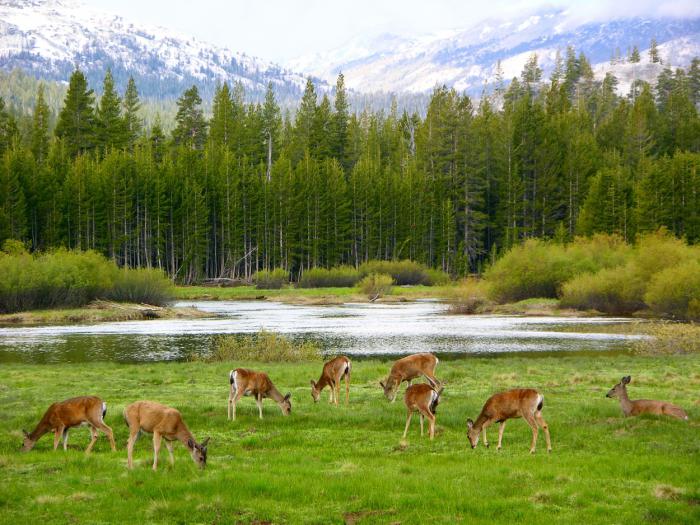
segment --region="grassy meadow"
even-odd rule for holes
[[[441,361],[436,372],[447,385],[437,416],[438,432],[433,442],[421,437],[415,416],[407,441],[400,440],[406,416],[401,395],[393,405],[385,400],[377,383],[388,371],[389,361],[354,361],[350,407],[328,405],[326,390],[317,406],[311,401],[309,379],[318,377],[320,363],[234,363],[266,370],[282,392],[292,391],[293,411],[286,419],[275,404],[266,399],[263,422],[259,420],[253,399],[242,399],[235,422],[226,421],[227,375],[232,363],[168,363],[129,365],[101,363],[74,365],[3,365],[0,371],[0,521],[63,523],[508,523],[688,523],[700,521],[700,355],[654,357],[601,354],[571,356],[469,358]],[[126,428],[121,413],[124,406],[137,399],[154,399],[179,408],[198,440],[210,435],[208,468],[200,472],[179,443],[175,446],[176,464],[171,469],[163,446],[159,472],[151,472],[152,444],[147,434],[137,442],[134,471],[126,470]],[[496,452],[497,425],[488,431],[492,448],[469,449],[465,436],[465,419],[476,416],[486,398],[494,391],[516,386],[533,386],[545,393],[544,416],[551,429],[553,452],[547,455],[541,432],[536,455],[528,454],[530,430],[521,419],[507,422],[503,450]],[[100,437],[91,457],[82,453],[89,440],[87,429],[72,429],[68,452],[52,451],[52,436],[44,436],[31,453],[19,454],[22,427],[30,431],[50,402],[84,394],[101,395],[108,403],[106,423],[114,429],[119,451],[111,453],[106,438]],[[604,396],[623,374],[631,374],[630,397],[663,399],[681,404],[689,413],[690,422],[658,417],[623,418],[618,402]]]

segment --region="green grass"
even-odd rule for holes
[[[700,512],[700,355],[652,357],[598,354],[585,356],[470,358],[439,363],[437,373],[448,384],[437,414],[438,433],[434,442],[420,436],[415,418],[406,444],[401,442],[405,413],[401,399],[388,405],[377,383],[388,372],[388,361],[354,361],[350,406],[335,408],[327,404],[327,390],[318,406],[311,401],[309,379],[318,377],[321,364],[235,364],[265,369],[282,392],[292,391],[293,413],[285,418],[274,404],[265,400],[265,420],[258,420],[254,401],[246,397],[240,402],[237,422],[226,421],[228,363],[93,364],[69,365],[3,365],[0,374],[0,521],[6,523],[101,523],[345,523],[592,523],[699,522]],[[120,413],[125,405],[137,399],[153,399],[178,407],[198,440],[211,435],[207,470],[198,470],[179,443],[176,447],[176,465],[170,469],[165,449],[161,451],[161,469],[153,474],[150,436],[143,436],[136,446],[134,471],[126,470],[126,429]],[[484,400],[494,391],[519,385],[537,387],[545,394],[544,415],[550,426],[554,451],[547,456],[542,435],[535,456],[528,453],[530,430],[522,420],[508,422],[502,450],[467,447],[464,419],[476,416]],[[51,451],[52,437],[46,435],[31,452],[20,455],[21,429],[34,425],[50,402],[81,394],[100,394],[109,404],[106,422],[114,429],[119,451],[111,453],[106,439],[101,436],[90,458],[82,452],[88,441],[87,429],[73,429],[68,453]],[[603,396],[625,374],[631,374],[630,396],[670,400],[687,408],[690,422],[657,417],[623,418],[618,402]],[[488,437],[496,443],[495,426]]]

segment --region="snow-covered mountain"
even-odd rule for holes
[[[257,97],[263,94],[268,82],[272,81],[279,96],[297,99],[303,90],[305,77],[267,61],[200,41],[167,29],[136,24],[116,15],[92,9],[75,0],[1,0],[0,5],[0,69],[9,70],[17,67],[38,77],[66,81],[76,65],[85,72],[91,85],[99,87],[106,68],[110,66],[118,84],[123,90],[129,75],[133,75],[143,96],[155,98],[170,98],[179,96],[186,87],[197,84],[205,95],[209,95],[218,81],[240,82],[245,86],[247,95]]]
[[[700,56],[700,19],[683,20],[630,18],[603,22],[581,22],[564,10],[553,9],[506,20],[490,20],[471,25],[465,24],[466,28],[427,35],[409,37],[387,34],[371,39],[357,38],[338,49],[290,61],[288,67],[320,77],[330,82],[342,71],[350,88],[364,92],[387,91],[422,93],[432,89],[435,85],[444,84],[478,95],[486,84],[494,82],[497,76],[497,64],[500,59],[503,76],[506,81],[520,74],[525,63],[532,53],[537,53],[540,64],[546,75],[552,70],[558,49],[563,56],[569,44],[586,54],[599,76],[610,70],[623,76],[641,78],[658,73],[659,65],[645,65],[646,51],[653,37],[657,40],[664,64],[675,66],[686,66],[694,56]],[[619,52],[623,58],[634,44],[638,46],[642,55],[642,64],[632,67],[620,61],[610,65],[612,56]],[[622,80],[620,90],[628,85]]]

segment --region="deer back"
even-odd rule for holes
[[[153,401],[138,401],[126,407],[124,413],[125,418],[130,426],[134,425],[147,432],[151,433],[155,431],[166,436],[173,436],[186,429],[186,426],[179,411],[175,409]]]
[[[389,381],[402,382],[400,381],[411,380],[420,376],[427,372],[432,375],[438,360],[434,355],[427,353],[420,353],[411,355],[398,360],[394,364],[391,369]]]

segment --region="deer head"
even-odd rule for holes
[[[207,446],[210,439],[208,436],[201,444],[196,443],[195,439],[190,438],[188,441],[188,445],[190,449],[192,458],[195,463],[201,468],[205,468],[207,459]]]
[[[480,431],[476,428],[472,419],[467,419],[467,436],[470,443],[472,450],[477,446],[479,441]]]
[[[311,387],[311,395],[313,399],[316,403],[319,401],[321,392],[319,388],[318,390],[317,383],[313,380],[310,381]]]
[[[287,393],[279,404],[282,410],[283,415],[289,415],[291,412],[291,400],[290,402],[291,393]]]
[[[630,383],[631,379],[631,376],[626,376],[621,379],[621,381],[612,388],[606,395],[606,397],[611,398],[615,398],[615,397],[619,398],[624,395],[626,395],[626,385]]]
[[[385,397],[390,401],[394,400],[397,394],[399,386],[393,379],[390,375],[386,382],[380,381],[380,385],[383,389]]]
[[[25,430],[22,430],[23,434],[23,444],[21,450],[22,452],[26,452],[30,451],[33,447],[35,445],[36,441],[31,438],[29,433]]]

